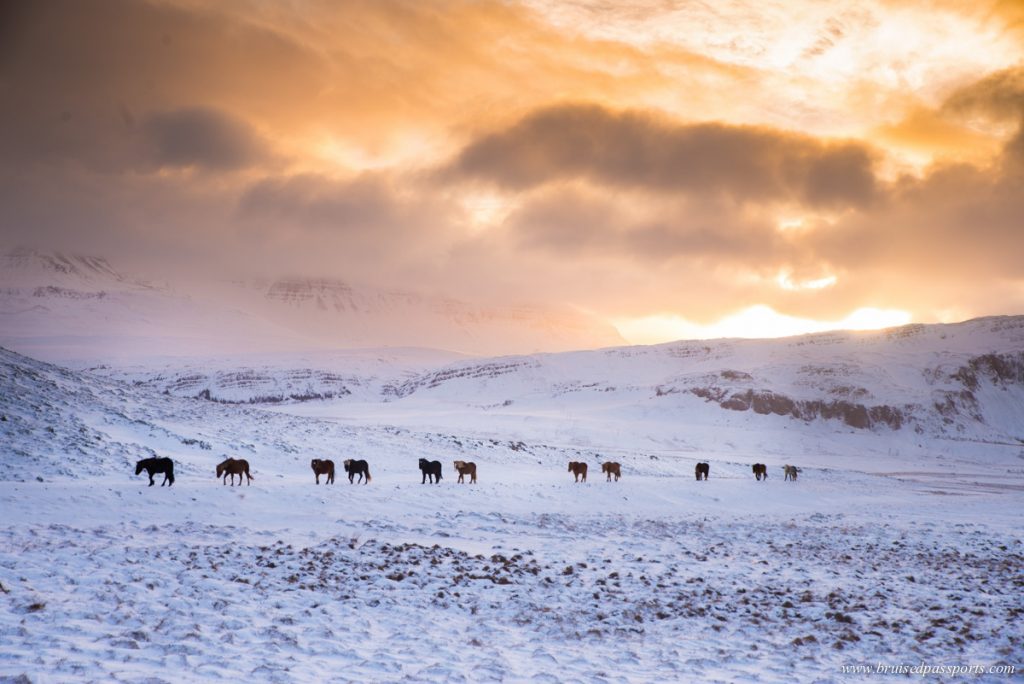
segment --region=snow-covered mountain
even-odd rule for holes
[[[599,424],[652,423],[659,433],[665,425],[697,423],[725,425],[738,416],[763,425],[824,423],[836,430],[865,430],[883,434],[896,432],[1012,444],[1024,444],[1024,317],[994,317],[947,325],[912,325],[883,331],[822,333],[775,340],[719,340],[482,359],[452,359],[413,350],[372,351],[292,358],[286,362],[268,357],[241,364],[236,357],[155,367],[94,367],[92,371],[174,395],[232,403],[271,403],[315,400],[309,406],[287,410],[325,416],[387,403],[394,411],[409,407],[431,414],[441,405],[451,412],[474,412],[485,408],[492,415],[587,415]]]
[[[0,257],[0,345],[49,360],[96,359],[116,360],[220,354],[299,352],[375,347],[421,347],[484,355],[591,348],[619,344],[623,341],[613,327],[581,312],[533,307],[488,307],[447,299],[358,287],[336,280],[294,278],[264,281],[193,280],[158,284],[123,274],[102,258],[51,254],[19,249]]]

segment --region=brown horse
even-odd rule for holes
[[[707,481],[709,474],[709,464],[706,462],[702,462],[695,465],[695,474],[697,481],[703,480]]]
[[[801,469],[787,464],[783,466],[785,474],[784,480],[797,480],[797,476]]]
[[[234,476],[238,474],[239,480],[239,484],[241,484],[243,474],[247,479],[247,484],[251,485],[251,481],[254,479],[249,472],[249,465],[247,461],[242,459],[229,458],[216,466],[216,476],[219,478],[223,476],[224,483],[226,486],[228,474],[231,476],[231,485],[234,486]]]
[[[767,469],[765,464],[756,463],[752,465],[752,470],[755,477],[760,482],[764,477],[765,481],[768,477]]]
[[[602,472],[607,474],[607,480],[608,482],[612,481],[612,476],[614,475],[615,482],[619,480],[621,476],[621,467],[619,463],[610,461],[602,464]]]
[[[585,483],[586,481],[588,467],[585,462],[569,462],[568,467],[568,472],[572,472],[575,478],[574,481],[579,482],[581,481]]]
[[[476,466],[475,462],[468,462],[457,460],[453,463],[455,469],[459,474],[457,482],[460,483],[464,483],[464,475],[470,475],[470,483],[477,483],[476,470]]]
[[[317,486],[319,483],[319,475],[326,475],[326,484],[333,484],[335,477],[335,463],[331,460],[312,459],[311,463],[311,467],[315,475]]]

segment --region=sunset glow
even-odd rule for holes
[[[709,325],[697,325],[676,316],[654,316],[641,319],[616,321],[617,328],[629,339],[640,344],[653,344],[672,339],[763,338],[772,338],[835,330],[868,330],[895,327],[911,323],[911,315],[906,311],[865,308],[856,310],[841,320],[833,321],[820,321],[783,315],[765,306],[754,306]]]
[[[614,325],[629,343],[661,342],[682,337],[770,337],[836,328],[862,329],[1022,311],[1024,299],[1024,5],[1005,2],[878,0],[852,4],[791,0],[704,2],[503,1],[231,2],[90,0],[79,3],[24,2],[9,7],[0,85],[7,94],[0,106],[0,225],[3,244],[108,256],[123,264],[210,273],[299,274],[475,302],[585,310]]]

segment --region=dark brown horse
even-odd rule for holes
[[[431,461],[421,458],[419,461],[419,467],[423,476],[421,483],[426,483],[429,477],[432,483],[438,483],[442,478],[442,464],[438,461]]]
[[[695,469],[695,474],[697,481],[703,480],[707,480],[709,475],[709,465],[707,462],[704,462],[696,464]]]
[[[371,479],[367,460],[356,460],[348,459],[343,462],[343,466],[348,476],[351,485],[358,474],[360,481],[364,484],[368,484]]]
[[[768,478],[768,474],[766,464],[756,463],[752,465],[752,470],[754,475],[758,481],[765,480]]]
[[[617,462],[609,462],[602,463],[602,472],[607,474],[607,481],[610,482],[614,474],[615,481],[619,480],[621,476],[621,465]]]
[[[247,478],[247,484],[251,485],[251,481],[254,479],[249,472],[249,465],[247,461],[242,459],[229,458],[216,466],[216,475],[218,478],[223,477],[224,484],[227,484],[227,476],[231,475],[231,485],[234,486],[234,478],[237,474],[239,478],[239,484],[241,484],[243,475]]]
[[[335,463],[331,460],[312,459],[311,463],[311,467],[315,475],[317,486],[319,483],[319,475],[326,475],[326,484],[333,484],[335,477]]]
[[[586,481],[588,466],[585,462],[569,462],[568,467],[568,472],[574,473],[574,481],[579,482],[581,481],[585,483]]]
[[[477,471],[475,462],[467,462],[458,460],[453,463],[455,469],[459,474],[457,482],[464,483],[464,477],[468,474],[470,477],[470,483],[476,483],[477,481],[476,473]]]
[[[173,462],[170,458],[165,457],[163,458],[154,458],[144,459],[137,462],[135,474],[137,475],[146,470],[149,477],[149,486],[153,486],[155,483],[153,475],[161,473],[166,476],[161,486],[172,486],[175,480]]]

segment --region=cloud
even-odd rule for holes
[[[190,117],[193,131],[211,133],[211,127],[230,128],[212,110],[238,113],[247,120],[273,120],[283,106],[296,107],[312,99],[325,82],[325,67],[315,52],[277,31],[212,9],[127,0],[91,0],[80,2],[45,0],[14,1],[5,4],[5,40],[0,41],[0,154],[7,163],[52,164],[72,163],[102,172],[117,172],[138,162],[139,123],[154,116],[151,126],[165,138]],[[157,150],[174,157],[174,151],[164,144]],[[180,141],[170,147],[184,150]]]
[[[331,276],[496,301],[551,301],[625,317],[667,312],[704,322],[760,303],[786,314],[836,320],[864,306],[913,310],[920,319],[943,306],[983,314],[1024,303],[1020,263],[1024,134],[1009,127],[1021,121],[1021,72],[1008,42],[984,29],[1013,14],[1001,9],[990,19],[949,0],[935,13],[918,0],[882,0],[852,14],[819,4],[710,7],[652,2],[613,8],[602,2],[562,4],[484,0],[263,3],[249,0],[212,4],[192,0],[15,0],[0,7],[0,239],[142,262]],[[780,272],[794,282],[833,282],[821,290],[780,287]],[[894,178],[907,152],[917,176]]]
[[[1024,67],[1014,67],[995,72],[978,81],[958,89],[946,99],[942,108],[956,112],[980,113],[999,118],[1017,120],[1024,116]]]
[[[628,259],[645,264],[668,261],[682,257],[695,261],[716,260],[747,263],[772,261],[786,245],[773,226],[762,217],[747,214],[730,203],[708,198],[652,198],[633,193],[608,194],[583,187],[556,185],[550,189],[533,194],[506,219],[503,227],[517,247],[531,251],[543,251],[570,259],[591,255]]]
[[[265,142],[246,122],[212,108],[190,108],[150,115],[142,126],[152,153],[152,161],[159,167],[199,167],[216,171],[230,171],[267,162],[271,156]]]
[[[413,280],[425,271],[437,272],[447,250],[457,237],[463,217],[459,206],[446,197],[409,190],[407,179],[395,178],[383,173],[366,173],[354,178],[342,179],[315,174],[269,176],[247,186],[240,195],[231,222],[246,239],[254,242],[261,262],[287,257],[299,271],[311,270],[319,274],[359,275],[363,280],[385,285]]]
[[[444,172],[442,177],[490,182],[511,190],[522,190],[557,181],[584,179],[596,184],[658,192],[715,193],[743,202],[799,202],[814,207],[867,206],[878,192],[873,167],[875,154],[861,143],[822,141],[808,136],[761,127],[731,126],[718,123],[679,124],[640,110],[616,112],[597,105],[572,104],[547,108],[532,113],[507,129],[482,136],[466,146]]]

